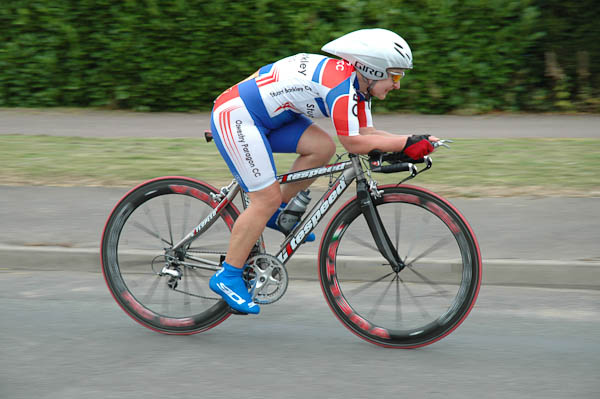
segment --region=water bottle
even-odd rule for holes
[[[288,234],[293,228],[305,211],[311,199],[309,195],[310,191],[306,190],[298,193],[280,213],[277,219],[277,224],[282,232]]]

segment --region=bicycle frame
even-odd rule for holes
[[[305,215],[306,215],[286,237],[284,241],[281,245],[281,249],[275,256],[281,263],[285,264],[304,241],[305,237],[311,233],[352,182],[362,171],[357,156],[348,161],[327,166],[322,168],[317,168],[288,174],[281,176],[281,180],[282,184],[326,175],[336,171],[342,171],[342,173],[330,186],[330,187]]]
[[[325,166],[293,172],[277,176],[277,180],[282,184],[286,184],[299,181],[321,177],[337,172],[342,172],[330,188],[308,213],[312,217],[304,219],[286,238],[282,245],[282,249],[289,245],[292,250],[291,240],[294,240],[293,250],[289,252],[282,250],[277,256],[282,262],[286,261],[302,241],[296,242],[297,236],[296,232],[303,230],[302,239],[313,230],[329,208],[335,202],[356,176],[352,161],[345,161]],[[222,188],[220,194],[215,194],[212,199],[219,200],[218,204],[196,227],[174,246],[171,250],[176,251],[188,245],[210,227],[217,219],[222,209],[232,202],[240,191],[245,209],[250,200],[235,179],[227,186]],[[303,231],[308,226],[309,230]],[[315,222],[311,222],[314,216]]]
[[[276,177],[280,184],[285,184],[330,175],[337,172],[342,172],[334,182],[330,184],[329,188],[305,215],[306,215],[286,237],[275,257],[284,265],[288,261],[304,241],[305,237],[313,231],[322,219],[355,179],[357,180],[357,192],[362,211],[379,250],[395,271],[401,270],[404,265],[381,223],[378,212],[373,205],[369,191],[373,189],[367,185],[360,159],[357,155],[350,154],[350,161],[339,162],[321,167],[292,172]],[[220,194],[214,194],[212,199],[220,201],[210,214],[203,220],[187,235],[171,249],[174,253],[191,243],[212,225],[217,219],[222,209],[232,202],[236,195],[241,192],[244,209],[248,205],[249,199],[246,193],[242,191],[235,178],[229,185],[221,189]],[[261,235],[257,243],[258,247],[262,250],[263,237]]]

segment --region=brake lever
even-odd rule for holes
[[[449,149],[452,148],[446,143],[452,143],[455,141],[448,139],[441,139],[437,141],[432,143],[433,147],[436,148],[443,146]]]

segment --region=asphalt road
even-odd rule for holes
[[[381,348],[358,339],[338,322],[324,301],[317,282],[298,280],[292,281],[286,297],[276,304],[264,306],[260,316],[233,316],[207,333],[190,336],[165,336],[141,327],[124,314],[110,296],[100,273],[0,270],[0,320],[0,397],[9,399],[150,398],[365,398],[369,397],[468,398],[598,398],[600,393],[598,374],[600,367],[600,291],[483,286],[475,309],[465,323],[444,340],[417,350],[394,350]]]

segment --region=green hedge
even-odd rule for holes
[[[322,44],[346,32],[364,27],[384,27],[398,32],[411,44],[416,67],[403,81],[404,89],[376,105],[376,110],[399,110],[438,113],[454,111],[483,112],[497,110],[572,110],[599,111],[599,84],[598,7],[590,0],[572,2],[520,0],[412,0],[346,0],[333,2],[290,0],[285,2],[269,0],[238,1],[164,0],[14,0],[0,6],[0,106],[95,106],[145,110],[207,110],[221,91],[250,74],[262,65],[297,52],[319,52]]]

